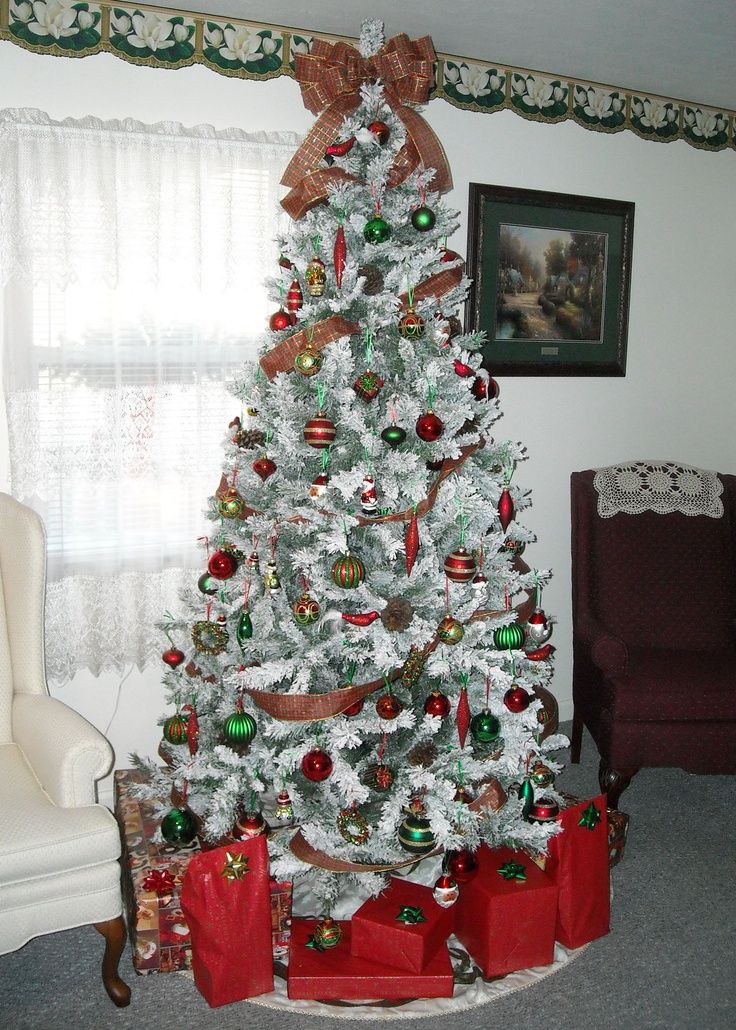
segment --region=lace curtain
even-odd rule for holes
[[[261,283],[275,268],[280,175],[299,141],[293,134],[248,134],[168,123],[102,122],[94,118],[57,122],[38,111],[0,110],[0,283],[2,287],[2,370],[13,495],[42,514],[48,533],[47,666],[50,679],[61,683],[85,666],[95,673],[159,658],[163,643],[154,623],[176,604],[178,591],[202,562],[195,540],[204,532],[203,505],[218,483],[222,442],[229,420],[239,412],[223,384],[232,370],[255,354],[270,310]]]

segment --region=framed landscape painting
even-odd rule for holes
[[[634,209],[634,203],[471,183],[469,202],[468,273],[474,280],[467,306],[466,331],[485,331],[487,340],[483,347],[484,365],[492,375],[558,375],[625,376]]]

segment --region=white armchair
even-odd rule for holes
[[[120,839],[116,821],[107,809],[95,803],[95,781],[108,772],[114,755],[105,737],[73,710],[48,695],[44,665],[45,533],[39,516],[7,495],[0,492],[0,828],[0,955],[17,949],[36,936],[90,923],[107,941],[102,965],[103,984],[113,1002],[120,1007],[129,1004],[131,990],[118,976],[118,962],[126,941],[120,887]]]

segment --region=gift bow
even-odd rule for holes
[[[600,813],[592,801],[591,801],[587,808],[583,810],[582,815],[577,825],[593,831],[600,821],[601,817]]]
[[[499,874],[503,876],[505,880],[517,880],[523,883],[526,879],[525,866],[512,860],[502,865],[498,870]]]
[[[426,103],[433,79],[436,54],[430,36],[411,41],[403,32],[391,38],[375,56],[365,58],[353,47],[342,41],[333,44],[321,39],[313,40],[310,54],[297,54],[295,60],[295,76],[300,85],[304,104],[311,112],[317,114],[342,95],[357,93],[362,84],[380,79],[401,104]]]
[[[406,924],[415,925],[419,923],[427,921],[423,914],[421,907],[405,905],[400,908],[400,910],[395,919]]]
[[[142,886],[145,891],[151,891],[157,894],[164,894],[173,893],[175,888],[175,878],[169,870],[153,870],[147,874],[143,881]]]

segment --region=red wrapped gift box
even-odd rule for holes
[[[421,972],[453,932],[455,920],[454,908],[443,909],[435,902],[431,888],[397,878],[392,878],[388,887],[380,895],[365,902],[353,915],[351,934],[351,951],[354,956],[379,961],[412,972]],[[419,913],[424,921],[414,921]]]
[[[544,870],[557,886],[559,892],[556,940],[568,948],[576,948],[608,933],[610,928],[610,873],[608,849],[608,825],[605,795],[601,794],[591,800],[579,801],[563,809],[557,818],[564,830],[550,839]]]
[[[507,848],[493,850],[482,846],[477,852],[478,870],[472,880],[461,886],[459,899],[455,906],[456,912],[455,934],[481,969],[485,977],[494,977],[530,967],[548,965],[553,961],[557,907],[557,887],[527,854]]]
[[[454,987],[452,966],[446,946],[439,949],[421,973],[413,973],[351,954],[351,926],[349,922],[341,922],[342,940],[336,947],[321,952],[306,945],[318,920],[293,919],[290,943],[287,991],[290,999],[335,1000],[371,1000],[452,997]]]

